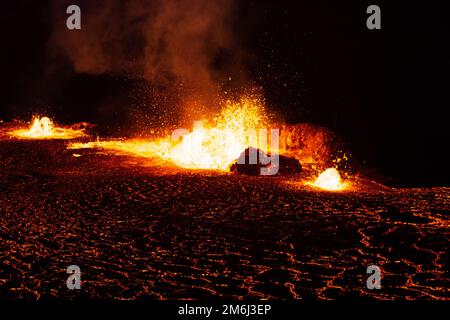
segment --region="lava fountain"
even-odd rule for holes
[[[73,143],[69,145],[69,149],[97,148],[125,154],[131,154],[151,158],[158,158],[171,162],[177,166],[189,169],[208,169],[226,171],[232,162],[237,158],[243,150],[251,146],[260,148],[265,151],[271,147],[267,145],[266,137],[260,135],[260,130],[268,128],[268,120],[262,103],[258,98],[246,97],[237,102],[227,101],[220,114],[211,120],[196,121],[192,130],[176,129],[171,136],[158,139],[102,140],[85,143]]]
[[[22,139],[72,139],[82,137],[86,135],[83,129],[79,129],[60,127],[56,127],[50,118],[46,117],[34,117],[31,126],[27,129],[18,129],[10,132],[11,136]]]
[[[307,184],[317,188],[329,191],[342,191],[348,189],[349,183],[343,181],[337,169],[333,168],[328,168],[319,175],[315,181],[311,182],[307,182]]]

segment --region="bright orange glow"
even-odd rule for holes
[[[307,184],[324,190],[333,191],[341,191],[347,189],[349,185],[348,182],[343,182],[339,173],[337,169],[333,168],[328,168],[318,176],[314,182],[308,182]]]
[[[26,129],[20,129],[10,132],[10,136],[11,135],[18,138],[27,139],[71,139],[80,137],[85,136],[85,132],[81,129],[63,128],[59,127],[55,127],[54,123],[47,117],[34,117],[30,128]]]
[[[258,147],[266,151],[271,144],[258,143],[259,129],[266,129],[267,121],[261,102],[256,98],[245,98],[236,103],[227,102],[221,113],[211,121],[199,121],[194,124],[194,128],[190,131],[181,129],[175,130],[171,137],[153,140],[119,140],[100,141],[85,143],[76,143],[68,145],[70,149],[94,148],[106,149],[121,153],[132,154],[145,157],[167,160],[180,167],[191,169],[209,169],[226,171],[232,162],[239,157],[240,153],[249,146]]]

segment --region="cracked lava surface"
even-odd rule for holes
[[[270,177],[249,177],[213,172],[190,172],[131,157],[106,155],[92,150],[79,151],[75,157],[73,150],[66,150],[64,141],[19,141],[4,139],[0,144],[0,299],[23,298],[29,300],[53,298],[72,299],[188,299],[220,297],[233,298],[318,299],[450,299],[449,240],[450,188],[369,190],[340,193],[318,192],[303,186],[294,188],[284,182],[294,178]],[[82,289],[70,291],[66,286],[66,269],[71,263],[81,267]],[[374,263],[382,269],[381,290],[367,290],[366,285],[366,269]]]

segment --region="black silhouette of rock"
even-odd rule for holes
[[[235,173],[253,176],[261,175],[261,170],[264,169],[271,170],[273,174],[270,175],[290,175],[298,173],[302,171],[302,167],[300,161],[294,158],[285,156],[280,154],[278,156],[278,170],[276,169],[276,165],[270,161],[271,154],[266,153],[262,150],[251,147],[249,147],[242,152],[239,157],[231,166],[230,170]],[[249,159],[251,154],[253,159]]]

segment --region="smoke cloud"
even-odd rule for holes
[[[126,1],[116,0],[100,1],[82,0],[76,1],[82,12],[82,30],[68,31],[64,24],[67,18],[66,9],[73,1],[53,1],[54,28],[49,44],[53,53],[64,57],[69,61],[76,72],[96,75],[109,74],[132,78],[145,79],[153,88],[170,95],[177,96],[181,105],[190,106],[184,110],[195,110],[199,113],[204,112],[199,106],[212,107],[219,95],[221,83],[231,76],[236,77],[236,70],[241,70],[241,53],[233,35],[232,13],[234,0],[132,0]]]

